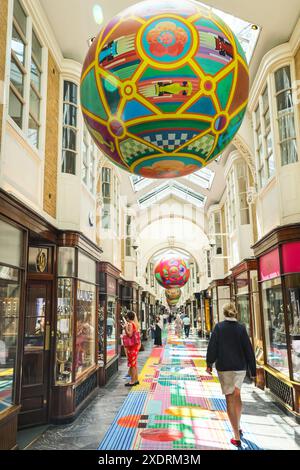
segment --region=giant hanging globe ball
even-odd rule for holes
[[[246,109],[249,91],[249,71],[244,52],[237,38],[225,22],[206,7],[187,0],[149,0],[128,8],[110,21],[93,41],[84,63],[81,81],[81,102],[84,119],[91,135],[99,148],[113,163],[130,172],[149,178],[170,178],[188,175],[203,167],[220,155],[232,140],[241,125]]]
[[[165,290],[165,294],[166,298],[168,301],[177,300],[179,301],[180,298],[182,293],[180,289],[181,288],[174,288],[176,287],[168,289]]]
[[[189,267],[187,263],[184,259],[178,258],[164,258],[159,261],[155,267],[154,272],[156,281],[164,288],[177,287],[183,287],[187,282],[190,276],[190,272]]]
[[[178,304],[179,300],[180,299],[175,299],[171,300],[167,300],[168,305],[169,307],[176,306]]]

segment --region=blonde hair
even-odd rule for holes
[[[223,308],[223,312],[225,317],[230,318],[237,318],[238,313],[237,312],[235,305],[231,303],[227,303]]]

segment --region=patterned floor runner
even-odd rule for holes
[[[132,389],[118,413],[99,447],[100,450],[129,450],[133,449],[148,450],[212,450],[235,449],[229,442],[232,435],[226,412],[226,403],[217,378],[209,376],[205,371],[205,362],[206,344],[195,337],[186,340],[177,338],[171,331],[164,341],[164,346],[153,349],[140,375],[140,385]],[[245,428],[242,449],[251,450],[259,450],[258,445],[254,444],[252,435]]]

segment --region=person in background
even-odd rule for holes
[[[182,322],[184,326],[185,337],[188,338],[190,333],[191,321],[189,315],[186,313],[182,321]]]
[[[182,325],[183,325],[180,315],[178,314],[175,320],[175,334],[179,337],[181,337],[182,333]]]
[[[248,369],[250,370],[251,377],[255,378],[256,374],[256,362],[254,352],[248,335],[245,326],[237,321],[237,312],[234,304],[226,304],[223,309],[225,321],[218,323],[213,330],[208,346],[206,359],[207,365],[206,371],[211,375],[213,364],[215,363],[223,394],[226,396],[227,412],[233,431],[235,437],[230,440],[232,444],[237,447],[241,447],[241,441],[242,431],[240,427],[240,423],[242,411],[241,388]]]
[[[139,385],[137,363],[138,355],[141,345],[140,341],[139,343],[131,347],[126,347],[126,354],[128,363],[129,371],[128,371],[131,378],[131,381],[125,384],[125,386],[130,387],[134,386]],[[125,334],[130,337],[131,337],[135,334],[140,332],[140,326],[136,314],[132,311],[127,312],[127,321],[125,325]]]
[[[162,346],[162,335],[163,325],[163,321],[161,317],[157,317],[156,320],[155,328],[154,345],[160,347]]]
[[[197,319],[197,333],[199,338],[203,337],[202,336],[202,325],[201,316],[199,315]]]

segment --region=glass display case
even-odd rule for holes
[[[64,384],[72,382],[73,345],[73,324],[74,304],[73,299],[74,293],[73,284],[73,280],[68,278],[59,278],[58,282],[57,313],[56,349],[56,384]]]
[[[87,371],[96,364],[96,339],[98,335],[96,319],[97,305],[96,262],[77,249],[69,247],[60,247],[58,258],[58,273],[56,329],[55,380],[56,385],[66,385],[77,381]]]
[[[14,403],[14,390],[18,339],[19,317],[20,291],[20,283],[18,270],[8,267],[0,266],[0,413],[4,411]]]
[[[23,248],[24,236],[23,231],[7,223],[3,220],[0,220],[0,414],[12,407],[18,402],[16,384],[18,376],[17,367],[19,351],[18,349],[20,308],[21,288],[23,281]]]
[[[76,378],[78,378],[82,373],[95,364],[95,348],[96,332],[95,328],[96,316],[96,288],[94,285],[79,281],[77,289],[77,309],[76,340],[76,359],[75,364]]]
[[[262,291],[263,311],[265,330],[265,334],[267,361],[268,364],[289,377],[288,353],[287,346],[287,337],[286,333],[284,312],[283,295],[282,287],[280,278],[262,282]]]
[[[292,370],[293,380],[300,382],[300,274],[293,274],[295,275],[286,276],[285,282],[287,294],[287,308],[289,328],[289,332],[291,351],[292,366]]]
[[[245,325],[248,335],[252,337],[251,331],[250,320],[250,297],[249,286],[248,271],[246,271],[235,277],[236,302],[236,304],[239,316],[238,315],[238,320]]]
[[[113,297],[107,297],[107,310],[106,327],[106,331],[107,337],[106,346],[107,362],[111,361],[117,354],[117,328],[116,305],[116,299]]]
[[[261,320],[259,292],[258,273],[257,269],[250,272],[250,287],[251,303],[252,313],[253,335],[253,344],[255,352],[256,359],[258,364],[263,364],[264,360],[263,340]]]

